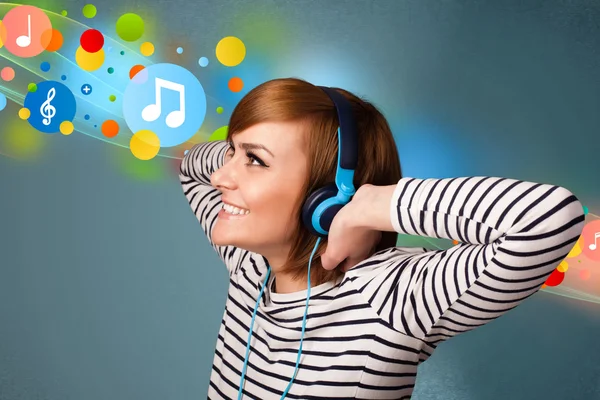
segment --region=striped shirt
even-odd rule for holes
[[[460,333],[471,330],[499,317],[539,290],[549,275],[567,255],[582,233],[584,218],[583,206],[572,193],[563,187],[495,177],[466,177],[439,179],[421,179],[404,177],[398,182],[388,212],[397,233],[455,240],[460,243],[446,250],[429,250],[422,248],[396,247],[380,251],[351,269],[339,279],[312,288],[300,366],[286,399],[410,399],[415,384],[418,365],[429,358],[439,343]],[[284,294],[274,292],[271,274],[256,316],[244,388],[244,399],[280,399],[294,372],[299,345],[307,291]],[[228,269],[230,280],[227,299],[217,341],[208,394],[208,399],[237,399],[251,318],[268,267],[265,258],[258,254],[230,246],[212,245]],[[221,205],[221,193],[210,185],[210,175],[222,165],[228,145],[222,141],[197,144],[185,156],[181,164],[180,179],[186,197],[209,240]]]

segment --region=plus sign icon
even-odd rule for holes
[[[86,83],[87,84],[82,85],[81,90],[81,91],[84,95],[88,95],[92,93],[92,86]]]

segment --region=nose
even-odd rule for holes
[[[229,160],[212,174],[210,179],[211,181],[211,185],[221,191],[228,190],[233,190],[237,187],[237,183],[235,178],[235,174],[234,167],[232,160]]]

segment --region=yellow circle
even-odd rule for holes
[[[86,71],[94,71],[100,68],[104,62],[105,58],[105,54],[103,49],[101,49],[97,52],[93,53],[89,53],[84,50],[80,45],[76,52],[75,58],[77,63],[79,67]]]
[[[559,272],[563,272],[563,273],[567,271],[569,267],[568,263],[567,262],[563,260],[558,266],[557,269]]]
[[[6,40],[6,29],[2,21],[0,19],[0,48],[2,48],[4,44],[4,40]]]
[[[232,67],[237,65],[241,63],[245,57],[246,51],[244,43],[237,37],[229,36],[221,39],[217,45],[216,50],[216,57],[223,65]]]
[[[21,108],[18,113],[19,117],[23,120],[27,120],[30,116],[31,114],[29,109],[27,108]]]
[[[147,56],[151,56],[154,52],[155,49],[153,44],[149,42],[145,42],[140,45],[140,51],[142,55]]]
[[[135,157],[141,160],[149,160],[155,157],[158,153],[160,149],[160,140],[157,135],[153,132],[149,130],[140,130],[133,135],[130,141],[130,147],[131,151]]]
[[[581,243],[583,239],[583,236],[580,236],[580,237],[568,254],[566,257],[569,258],[571,258],[579,256],[581,253],[582,252]]]
[[[60,132],[64,135],[70,135],[74,130],[74,126],[72,122],[68,121],[64,121],[60,124],[59,128]]]

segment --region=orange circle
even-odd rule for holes
[[[15,72],[13,68],[9,67],[4,67],[0,72],[0,78],[3,80],[8,82],[13,80],[15,76]]]
[[[53,28],[47,15],[38,7],[27,5],[20,5],[9,10],[4,17],[3,21],[6,31],[5,37],[1,38],[7,50],[12,54],[19,57],[25,58],[37,56],[45,50],[41,39],[44,32]]]
[[[64,40],[62,33],[56,29],[48,29],[42,34],[41,39],[42,44],[46,51],[53,52],[58,51],[62,47]]]
[[[145,68],[143,65],[136,65],[131,68],[129,73],[130,79],[134,79],[132,78],[139,72]]]
[[[119,131],[119,126],[117,122],[113,120],[108,120],[104,121],[101,127],[101,131],[103,135],[109,138],[111,138],[117,135]]]
[[[244,85],[242,79],[238,77],[234,77],[229,80],[228,85],[229,89],[233,92],[238,92],[242,90]]]

